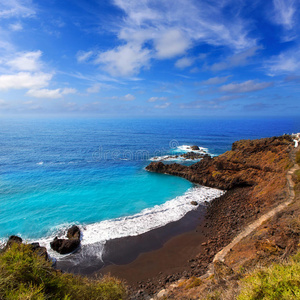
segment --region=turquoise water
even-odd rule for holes
[[[197,145],[207,148],[210,154],[218,155],[230,149],[233,141],[243,138],[255,138],[278,135],[300,131],[299,121],[289,119],[221,120],[173,120],[136,119],[132,120],[95,119],[1,119],[0,127],[0,238],[6,238],[12,234],[18,234],[27,239],[39,239],[56,234],[59,229],[74,223],[84,226],[121,217],[134,215],[147,208],[153,208],[186,193],[191,190],[193,184],[183,179],[165,175],[149,173],[144,169],[153,156],[170,154],[182,145]],[[169,205],[165,215],[169,214],[173,205]]]

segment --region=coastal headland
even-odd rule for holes
[[[131,236],[107,241],[106,250],[103,254],[103,264],[89,268],[79,265],[71,266],[58,261],[57,268],[67,272],[83,274],[91,278],[109,274],[122,280],[128,285],[130,299],[159,299],[166,296],[170,299],[198,299],[199,294],[204,295],[223,293],[229,299],[234,299],[239,291],[239,280],[255,267],[287,259],[298,251],[300,239],[300,176],[298,163],[300,165],[299,136],[284,135],[279,137],[266,138],[257,140],[243,140],[233,143],[231,150],[217,157],[204,156],[202,160],[188,166],[175,163],[167,164],[160,162],[152,162],[146,167],[147,171],[162,173],[185,178],[193,183],[226,191],[223,195],[209,202],[198,205],[197,209],[189,212],[181,219],[137,236]],[[80,235],[79,227],[73,226],[70,230],[75,234],[67,234],[67,240],[54,239],[55,243],[66,243],[74,240],[79,243]],[[38,246],[38,251],[44,255],[45,249]]]
[[[286,175],[287,171],[294,165],[295,143],[289,134],[279,137],[266,138],[257,140],[243,140],[233,143],[231,150],[217,157],[212,158],[207,155],[200,161],[190,166],[186,166],[175,163],[171,164],[165,164],[161,162],[153,162],[146,167],[148,171],[163,173],[183,177],[194,183],[225,190],[225,194],[206,205],[204,215],[203,208],[193,229],[170,238],[159,249],[155,249],[149,252],[142,253],[133,261],[123,265],[113,264],[101,270],[102,274],[108,273],[126,280],[133,290],[139,293],[136,297],[142,299],[157,292],[162,288],[179,279],[185,278],[198,277],[205,274],[215,255],[233,240],[246,226],[286,200],[289,194]],[[278,233],[277,242],[281,245],[280,249],[284,252],[287,246],[296,243],[296,239],[283,237],[283,233]],[[189,222],[188,214],[180,222]],[[246,259],[238,256],[233,259],[242,261]],[[136,238],[143,242],[143,235]],[[163,232],[164,228],[157,229]]]

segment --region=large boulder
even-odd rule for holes
[[[196,150],[200,150],[200,148],[198,146],[194,145],[192,147],[191,145],[191,150],[195,151]]]
[[[61,254],[67,254],[72,252],[78,248],[80,244],[80,240],[78,239],[58,239],[56,236],[55,238],[50,244],[51,248],[55,251]]]
[[[67,238],[72,239],[80,239],[80,233],[81,235],[79,227],[75,225],[74,225],[70,228],[69,229],[67,233]]]
[[[55,238],[50,244],[51,248],[61,254],[67,254],[72,252],[77,249],[80,245],[80,239],[81,235],[79,227],[75,225],[72,226],[72,227],[68,229],[67,234],[67,239],[58,239],[56,236]]]

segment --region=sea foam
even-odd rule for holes
[[[142,234],[153,229],[161,227],[171,222],[177,221],[190,211],[197,209],[197,206],[191,204],[191,201],[195,201],[200,204],[206,201],[210,201],[224,194],[224,191],[212,188],[200,186],[191,187],[184,195],[179,196],[160,205],[145,209],[138,213],[133,215],[102,221],[97,223],[82,225],[79,224],[82,234],[82,239],[81,243],[85,250],[91,248],[98,248],[98,251],[93,250],[93,253],[99,253],[100,258],[105,244],[107,240],[130,236],[134,236]],[[50,242],[56,236],[63,238],[67,229],[72,224],[64,224],[64,225],[56,229],[51,237],[40,240],[40,244],[46,247],[51,255],[59,259],[63,257],[50,249]]]

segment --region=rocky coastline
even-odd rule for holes
[[[175,163],[171,164],[165,164],[161,162],[152,162],[146,167],[148,171],[180,176],[194,183],[227,191],[224,195],[208,203],[205,208],[205,213],[191,231],[173,237],[162,245],[160,249],[141,254],[135,260],[124,265],[114,265],[92,274],[86,274],[92,276],[109,273],[113,276],[126,280],[129,285],[133,299],[146,299],[170,283],[181,278],[189,278],[203,275],[217,252],[227,245],[245,226],[285,200],[287,196],[286,181],[285,173],[293,165],[291,156],[294,148],[294,141],[292,136],[288,135],[277,137],[267,138],[256,140],[243,140],[233,143],[231,150],[217,157],[212,158],[208,155],[203,155],[202,160],[191,165],[187,166]],[[81,234],[78,226],[74,226],[68,230],[67,239],[54,239],[51,244],[51,248],[61,253],[69,253],[76,250],[80,244]],[[291,244],[295,240],[288,238],[279,231],[275,241],[284,252],[287,244]],[[31,245],[33,250],[48,259],[47,250],[35,243]],[[8,242],[6,248],[13,243],[23,243],[20,238],[13,236]],[[186,251],[187,247],[194,247],[193,251]],[[167,255],[170,263],[165,263]],[[134,243],[138,243],[139,237],[137,237]],[[184,219],[188,221],[189,215]],[[120,240],[120,245],[125,240]],[[180,261],[179,266],[175,261]],[[194,216],[194,222],[198,218]],[[138,274],[144,274],[143,278]]]
[[[233,143],[231,150],[217,157],[212,158],[207,155],[200,161],[190,166],[186,166],[178,164],[165,164],[161,162],[152,162],[145,168],[149,171],[179,176],[187,179],[194,183],[227,191],[224,195],[214,200],[208,204],[204,221],[195,229],[194,233],[206,238],[201,244],[198,255],[188,258],[188,267],[179,272],[166,275],[164,274],[151,278],[147,281],[140,281],[139,285],[135,284],[133,289],[139,289],[141,294],[140,299],[144,299],[146,294],[151,294],[173,281],[182,278],[189,278],[193,276],[200,276],[205,273],[215,254],[228,244],[246,225],[255,220],[275,206],[285,200],[287,195],[285,174],[292,165],[290,155],[294,147],[293,139],[289,134],[279,137],[266,138],[257,140],[243,140]]]

